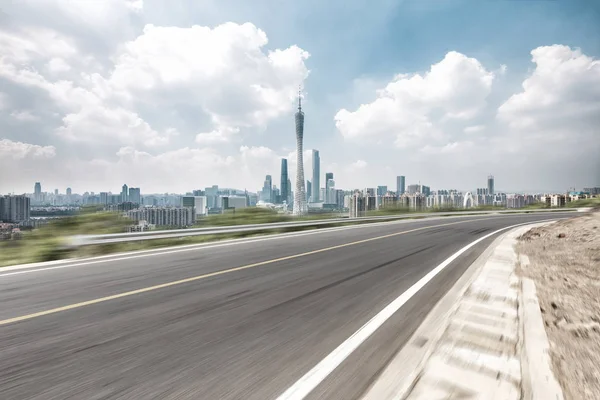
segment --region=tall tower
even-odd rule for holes
[[[304,119],[304,114],[301,108],[301,93],[299,90],[298,103],[298,111],[295,115],[296,141],[297,141],[297,165],[296,182],[294,195],[293,212],[294,215],[303,215],[308,212],[306,200],[304,177],[303,156],[303,141]]]

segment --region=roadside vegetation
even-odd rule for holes
[[[120,213],[104,212],[98,207],[85,207],[76,215],[56,219],[41,228],[22,232],[20,239],[0,241],[0,267],[18,264],[49,261],[75,257],[85,257],[130,251],[182,245],[196,244],[220,240],[231,239],[277,233],[318,229],[318,227],[300,227],[271,230],[188,237],[169,239],[160,239],[135,242],[85,246],[77,249],[68,247],[68,237],[75,235],[121,233],[133,222],[123,217]],[[195,227],[239,225],[327,219],[343,217],[340,213],[329,213],[313,214],[300,218],[263,208],[249,208],[217,215],[211,215],[201,220]],[[465,212],[465,216],[474,211],[502,210],[502,208],[488,206],[465,209],[457,209],[451,207],[417,211],[399,207],[384,209],[367,213],[366,216],[388,216],[406,214],[408,218],[419,219],[425,217],[416,215],[411,217],[410,213],[444,213],[458,211]],[[349,219],[338,224],[325,226],[330,227],[362,223],[369,223]],[[599,205],[600,199],[593,199],[592,203],[582,201],[576,206],[581,207]],[[551,211],[561,211],[561,209],[554,209]]]

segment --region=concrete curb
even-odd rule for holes
[[[521,315],[520,322],[520,332],[523,336],[523,346],[521,357],[523,400],[564,400],[562,389],[552,373],[550,354],[549,356],[550,346],[544,324],[536,292],[535,282],[528,278],[522,278],[522,294],[520,304]]]

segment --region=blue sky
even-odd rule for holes
[[[214,184],[257,189],[268,172],[277,178],[279,157],[293,158],[293,88],[302,83],[305,89],[306,134],[304,148],[321,150],[322,172],[333,171],[339,188],[348,189],[394,184],[396,175],[406,175],[408,183],[420,181],[436,188],[473,189],[484,184],[488,172],[496,175],[497,187],[509,191],[553,191],[600,184],[598,121],[600,89],[588,89],[600,80],[600,4],[596,1],[461,0],[451,1],[333,1],[107,0],[102,7],[86,2],[28,0],[3,7],[5,15],[0,26],[0,49],[9,54],[0,65],[0,152],[5,152],[15,173],[0,180],[0,191],[30,191],[34,181],[42,180],[47,188],[72,186],[77,191],[117,190],[124,181],[145,191],[185,191]],[[213,46],[219,47],[228,57],[219,80],[202,80]],[[270,52],[295,46],[310,54],[309,58],[293,50],[286,52],[286,63],[270,69],[263,64]],[[70,104],[56,82],[69,82],[72,88],[81,89],[81,104]],[[193,34],[192,25],[212,29],[230,22],[232,29],[206,36]],[[257,83],[272,89],[274,97],[253,98],[251,87]],[[557,156],[564,161],[574,158],[591,160],[585,165],[557,168]],[[267,37],[268,43],[255,45],[260,33],[241,29],[248,22]],[[142,70],[161,75],[151,83],[141,81]],[[43,78],[23,78],[23,71],[34,68]],[[143,27],[181,28],[180,32],[158,28],[151,36]],[[19,54],[22,43],[29,43],[31,51]],[[69,44],[56,50],[50,45],[62,41]],[[171,72],[179,75],[175,85],[168,79]],[[310,159],[305,157],[305,170],[310,177]],[[169,71],[182,57],[190,60]],[[56,32],[58,39],[48,42],[49,32]],[[115,71],[128,71],[122,81]],[[177,45],[189,36],[188,47]],[[148,176],[149,170],[160,171],[159,176]],[[538,62],[531,62],[535,48]],[[98,74],[93,82],[84,77]]]

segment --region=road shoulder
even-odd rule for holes
[[[433,309],[412,337],[365,394],[363,400],[449,398],[453,396],[488,399],[522,399],[523,384],[538,393],[539,380],[531,380],[529,369],[545,370],[538,363],[546,361],[546,370],[550,371],[547,382],[551,382],[553,378],[547,357],[543,357],[544,345],[530,346],[529,351],[524,351],[528,337],[522,334],[524,320],[535,321],[535,317],[518,315],[520,310],[528,313],[536,311],[534,307],[523,308],[520,280],[516,274],[518,258],[514,248],[518,237],[537,224],[532,224],[509,231],[495,240]],[[545,399],[561,399],[561,393]]]

